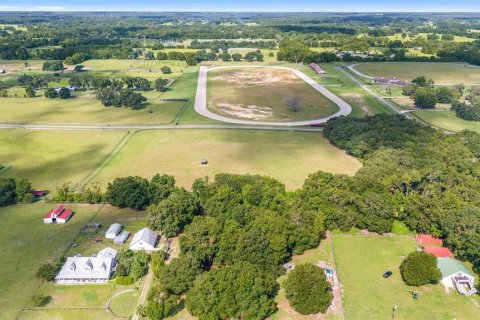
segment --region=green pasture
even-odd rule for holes
[[[0,243],[2,243],[2,254],[0,258],[0,264],[2,268],[0,275],[0,282],[2,286],[0,293],[0,302],[2,306],[1,319],[14,319],[23,307],[27,305],[31,297],[37,290],[41,283],[34,275],[41,264],[49,262],[56,262],[81,228],[96,212],[100,206],[67,205],[76,213],[67,224],[47,225],[43,223],[43,216],[50,210],[54,208],[55,204],[36,204],[34,205],[17,205],[0,208]]]
[[[0,162],[5,168],[0,171],[0,177],[28,178],[36,189],[45,189],[55,192],[55,187],[61,183],[70,181],[74,184],[79,182],[99,166],[125,134],[124,132],[114,131],[107,131],[103,132],[93,131],[34,131],[19,129],[11,129],[7,130],[0,130]]]
[[[416,78],[414,77],[423,76],[433,79],[437,84],[456,84],[460,83],[473,84],[480,83],[480,68],[478,68],[458,63],[443,63],[421,62],[377,62],[375,63],[362,63],[357,65],[355,69],[366,75],[374,77],[396,77],[403,80],[410,80]]]
[[[330,100],[288,70],[261,68],[233,68],[233,69],[210,70],[208,77],[208,107],[215,112],[230,117],[242,119],[268,121],[276,122],[305,120],[326,117],[338,111],[338,107]],[[298,112],[289,108],[287,100],[294,96],[300,97]]]
[[[415,250],[418,246],[413,237],[363,236],[337,235],[333,237],[333,242],[338,273],[343,289],[344,299],[343,303],[346,319],[391,319],[393,306],[398,306],[394,319],[446,319],[476,319],[480,311],[480,298],[476,296],[467,297],[460,295],[453,291],[446,293],[444,288],[440,285],[429,285],[417,288],[406,286],[401,279],[399,272],[399,265],[407,254]],[[419,291],[419,300],[413,300],[410,290]],[[392,271],[393,275],[385,280],[382,275],[387,271]]]
[[[22,88],[15,89],[9,89],[9,95],[12,96],[16,93],[23,96],[18,98],[13,97],[5,98],[0,98],[0,122],[21,123],[36,123],[34,124],[51,123],[96,124],[164,124],[173,122],[177,114],[183,106],[183,102],[162,101],[163,97],[161,93],[154,91],[150,91],[142,93],[148,100],[142,109],[138,110],[134,110],[124,107],[104,107],[95,97],[94,92],[74,92],[72,98],[66,100],[45,98],[42,91],[38,91],[36,98],[24,98],[23,95],[25,90]]]
[[[320,170],[334,173],[353,174],[362,166],[359,161],[333,146],[319,133],[225,130],[173,130],[169,131],[142,131],[133,136],[107,167],[92,179],[99,182],[104,186],[118,176],[137,175],[149,178],[157,173],[174,175],[179,185],[189,189],[195,179],[208,176],[212,179],[215,174],[223,172],[232,173],[268,175],[285,183],[289,190],[299,188],[310,173]],[[206,167],[200,165],[200,159],[207,159],[209,163]]]
[[[480,133],[480,122],[476,121],[468,121],[457,117],[453,111],[443,111],[439,112],[433,111],[417,111],[412,113],[421,120],[436,127],[447,130],[451,131],[456,132],[464,130],[470,130],[475,132]]]

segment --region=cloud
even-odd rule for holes
[[[19,7],[9,6],[0,6],[0,10],[9,10],[16,9]]]
[[[56,6],[38,6],[35,8],[39,10],[52,11],[58,11],[67,10],[67,8],[66,7]]]

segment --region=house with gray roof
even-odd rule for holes
[[[107,283],[114,271],[116,263],[115,256],[116,258],[116,250],[109,248],[101,250],[97,256],[85,257],[80,256],[68,257],[66,261],[55,278],[57,284],[67,285],[88,284],[98,284]]]
[[[471,295],[477,292],[477,291],[474,285],[475,279],[474,274],[461,262],[455,259],[447,257],[448,258],[438,258],[437,262],[437,266],[440,270],[442,275],[441,283],[447,288],[454,288],[461,294],[467,295]]]
[[[154,251],[157,244],[159,239],[159,235],[155,232],[147,228],[143,228],[134,235],[130,244],[129,249],[135,251],[143,250],[146,251]]]

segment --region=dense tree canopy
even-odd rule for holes
[[[325,313],[330,305],[333,298],[330,285],[327,281],[324,270],[312,264],[302,264],[295,267],[295,269],[289,273],[285,285],[285,294],[291,306],[298,312],[302,314],[306,314]]]
[[[400,266],[400,272],[403,280],[407,285],[414,286],[419,286],[427,284],[434,284],[438,283],[441,279],[441,273],[437,266],[437,259],[434,255],[420,251],[416,251],[409,254],[402,262]]]

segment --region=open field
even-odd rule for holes
[[[398,305],[395,319],[477,319],[480,311],[480,298],[476,296],[468,297],[460,295],[455,292],[446,293],[442,285],[431,285],[415,288],[406,286],[401,279],[398,268],[404,257],[417,248],[414,238],[397,237],[361,236],[333,236],[333,241],[339,277],[343,287],[345,315],[347,319],[392,319],[392,307]],[[415,290],[420,292],[419,299],[415,301],[407,290]],[[381,275],[388,270],[393,271],[393,275],[385,280]]]
[[[173,131],[144,131],[137,133],[109,164],[93,181],[99,181],[104,185],[118,176],[133,175],[139,175],[149,178],[157,173],[162,173],[174,175],[179,185],[189,189],[195,179],[207,176],[213,177],[217,173],[244,173],[268,175],[285,183],[287,188],[291,190],[300,187],[308,174],[321,170],[336,173],[353,174],[362,166],[359,161],[333,146],[318,133],[271,132],[267,131],[217,130],[185,130]],[[207,166],[200,166],[200,160],[206,158],[209,162]]]
[[[78,183],[100,165],[103,161],[125,134],[124,132],[114,131],[103,132],[87,131],[29,131],[20,129],[0,130],[0,163],[6,168],[0,171],[0,176],[4,177],[27,178],[32,182],[33,188],[55,191],[55,186],[64,182]]]
[[[262,68],[234,68],[236,69],[213,70],[209,72],[208,91],[208,106],[210,110],[219,114],[233,118],[240,119],[270,121],[297,121],[315,119],[328,116],[338,111],[338,107],[331,101],[306,83],[291,72],[286,70]],[[294,111],[288,104],[288,100],[295,96],[299,97],[298,110]]]
[[[100,207],[96,206],[89,206],[69,205],[76,213],[66,225],[45,225],[42,220],[43,215],[56,205],[37,204],[35,205],[18,205],[5,207],[0,209],[0,243],[2,243],[2,254],[0,260],[2,271],[0,275],[0,282],[2,286],[0,293],[0,302],[2,306],[1,319],[12,319],[29,300],[36,291],[41,282],[35,278],[35,273],[41,264],[49,262],[56,262],[80,229],[82,225],[90,219]]]
[[[422,75],[428,78],[432,78],[437,84],[456,84],[460,83],[471,84],[480,83],[480,68],[471,67],[458,63],[432,63],[414,62],[410,63],[406,62],[380,62],[376,63],[362,63],[357,65],[355,69],[366,75],[374,77],[396,77],[403,80],[410,80]]]
[[[123,107],[105,107],[96,99],[94,93],[74,93],[74,97],[68,100],[54,99],[49,99],[39,95],[43,92],[37,93],[37,98],[0,98],[0,122],[25,123],[76,123],[99,124],[162,124],[172,122],[177,114],[183,106],[183,102],[165,102],[161,100],[161,96],[159,92],[151,91],[142,94],[148,98],[148,100],[144,108],[139,110],[134,110]]]
[[[438,112],[432,111],[417,111],[413,114],[422,120],[430,124],[437,127],[451,131],[456,132],[464,130],[470,130],[475,132],[480,133],[480,122],[476,121],[468,121],[457,117],[453,111]]]

